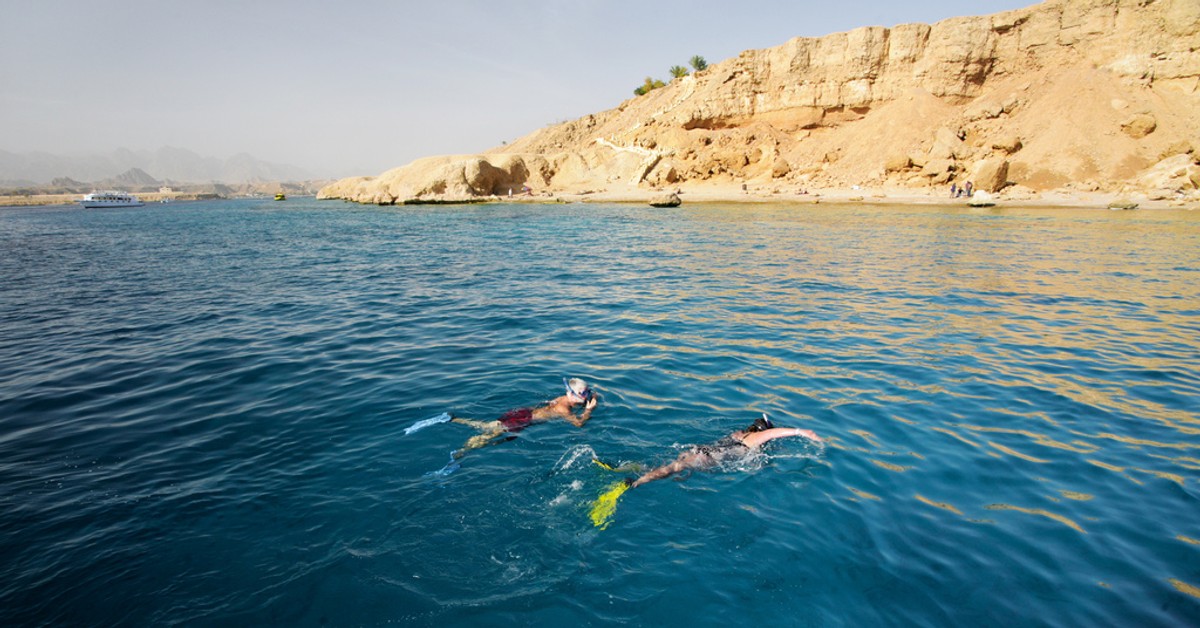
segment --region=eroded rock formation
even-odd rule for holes
[[[1200,147],[1200,3],[1196,0],[1051,0],[1040,5],[989,16],[955,18],[936,23],[863,28],[818,38],[797,38],[773,48],[749,51],[601,113],[543,129],[483,155],[423,159],[373,178],[349,178],[323,189],[320,196],[373,203],[504,194],[527,185],[539,191],[572,192],[625,186],[646,190],[747,182],[779,186],[924,188],[974,180],[980,190],[999,191],[1013,184],[1035,191],[1074,186],[1115,192],[1174,184],[1176,194],[1196,194],[1196,147]]]

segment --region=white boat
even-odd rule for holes
[[[134,207],[144,206],[144,204],[137,196],[126,193],[114,191],[103,191],[85,195],[79,202],[85,208]]]

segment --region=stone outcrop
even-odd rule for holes
[[[1180,144],[1200,145],[1200,3],[1196,0],[1052,0],[1032,7],[988,16],[955,18],[936,23],[863,28],[818,38],[797,38],[771,49],[751,50],[608,110],[538,131],[482,155],[424,159],[373,178],[345,179],[321,191],[321,196],[367,202],[397,202],[434,196],[506,195],[508,187],[530,186],[539,192],[624,187],[647,190],[742,182],[819,187],[875,186],[924,189],[984,176],[976,188],[995,191],[1015,183],[1022,190],[1044,191],[1073,184],[1103,191],[1143,186],[1148,170]]]
[[[1181,154],[1164,159],[1147,170],[1139,179],[1140,188],[1156,190],[1168,190],[1180,195],[1184,195],[1200,187],[1200,163],[1192,154]]]
[[[1124,122],[1121,126],[1122,131],[1132,138],[1136,139],[1140,139],[1145,137],[1156,130],[1157,126],[1157,121],[1153,116],[1145,113],[1141,113],[1133,116]]]
[[[976,164],[969,178],[974,184],[974,189],[993,193],[998,192],[1008,185],[1008,178],[1009,162],[1005,159],[997,157],[982,160]]]
[[[993,196],[986,191],[977,191],[967,201],[967,205],[971,207],[991,207],[996,204]]]
[[[682,201],[678,195],[672,193],[670,194],[660,195],[650,199],[649,203],[652,207],[665,208],[677,207],[681,205]]]

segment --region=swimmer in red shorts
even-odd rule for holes
[[[493,421],[480,421],[457,417],[449,419],[453,422],[470,426],[476,428],[480,433],[467,440],[463,447],[452,454],[454,460],[460,458],[468,451],[491,444],[497,439],[521,431],[531,424],[544,422],[559,418],[565,420],[580,428],[589,420],[598,400],[595,394],[582,379],[575,378],[564,380],[567,393],[539,406],[512,410]],[[574,410],[579,406],[583,406],[582,412],[576,415]]]

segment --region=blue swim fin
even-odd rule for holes
[[[450,414],[444,412],[432,418],[422,420],[415,423],[411,426],[405,429],[405,435],[411,434],[424,428],[433,425],[450,421],[452,418]]]
[[[452,451],[450,455],[450,461],[441,469],[436,471],[428,472],[424,474],[427,477],[444,477],[449,475],[460,468],[461,466],[457,459]]]

